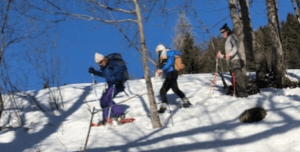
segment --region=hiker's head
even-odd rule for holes
[[[95,54],[95,62],[101,66],[104,67],[106,65],[107,61],[107,60],[102,54],[96,53]]]
[[[156,53],[162,52],[162,51],[166,50],[166,47],[164,45],[160,44],[156,47]]]
[[[227,27],[227,23],[225,23],[220,29],[220,31],[223,37],[227,38],[232,32],[228,26]]]
[[[160,44],[156,47],[156,51],[155,49],[156,53],[158,53],[158,57],[159,61],[160,62],[162,58],[166,58],[166,47],[164,45]]]

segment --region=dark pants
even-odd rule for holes
[[[111,114],[113,116],[119,116],[123,114],[124,114],[124,113],[120,106],[118,105],[114,105],[116,104],[115,103],[112,99],[120,92],[116,90],[118,89],[116,89],[112,87],[111,87],[109,88],[103,93],[101,98],[100,99],[100,105],[103,110],[103,120],[104,120],[108,117],[109,109],[108,107],[111,106]],[[113,106],[111,105],[113,105],[115,106]]]
[[[165,80],[161,89],[160,90],[160,95],[163,103],[167,103],[167,93],[170,88],[171,88],[173,92],[181,98],[184,98],[185,96],[185,95],[178,87],[177,81],[178,75],[176,71],[171,71],[173,72],[169,72],[166,76]]]
[[[246,97],[248,96],[246,86],[247,80],[245,73],[244,75],[242,68],[243,70],[244,65],[242,61],[240,60],[233,60],[235,61],[231,61],[230,65],[232,78],[232,83],[234,91],[234,92],[237,96],[238,97]]]

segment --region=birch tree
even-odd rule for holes
[[[239,42],[239,46],[238,50],[241,52],[245,52],[245,43],[244,37],[245,35],[243,30],[244,28],[242,22],[238,13],[239,11],[238,7],[239,5],[236,0],[228,0],[229,4],[230,14],[234,28],[234,33],[235,33],[237,37]],[[245,78],[246,84],[247,87],[248,83],[246,75],[246,62],[245,60],[245,65],[243,69],[242,70],[243,74]],[[246,53],[241,53],[242,55],[246,55]],[[246,59],[246,56],[241,57],[245,59]]]
[[[285,72],[286,67],[284,65],[284,57],[281,40],[281,36],[279,24],[278,13],[277,1],[275,0],[266,0],[266,4],[268,15],[268,19],[270,31],[272,42],[272,53],[273,51],[272,60],[272,71],[274,72],[275,76],[276,85],[280,88],[284,86],[284,82]]]
[[[153,8],[157,1],[139,1],[135,0],[123,1],[114,1],[114,2],[106,0],[102,1],[92,0],[81,0],[74,3],[77,7],[83,9],[85,13],[81,13],[69,11],[68,12],[67,8],[63,8],[61,2],[53,0],[44,0],[47,6],[43,8],[38,8],[41,10],[45,10],[52,14],[57,15],[66,16],[74,19],[78,19],[88,21],[97,21],[100,23],[109,24],[116,27],[124,37],[127,42],[140,53],[142,54],[143,69],[147,90],[151,113],[151,120],[153,128],[158,128],[162,126],[158,115],[156,103],[152,84],[150,75],[148,62],[150,62],[155,65],[156,65],[155,61],[149,57],[149,52],[147,48],[145,37],[143,19],[141,5],[148,8]],[[132,34],[139,38],[137,43],[130,37],[128,33]],[[121,27],[127,26],[131,26],[130,31],[125,29]]]

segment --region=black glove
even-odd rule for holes
[[[95,69],[92,67],[90,67],[88,71],[89,73],[94,74],[95,74]]]

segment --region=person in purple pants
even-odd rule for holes
[[[109,109],[108,107],[112,106],[111,111],[112,114],[116,116],[120,116],[124,115],[124,113],[120,106],[119,105],[115,105],[115,103],[112,98],[114,98],[119,92],[116,91],[118,90],[112,87],[111,87],[109,88],[105,91],[100,99],[100,103],[101,107],[103,110],[103,120],[108,117]]]
[[[121,107],[114,102],[113,99],[118,93],[123,92],[125,88],[124,84],[127,79],[128,81],[128,75],[127,68],[120,54],[116,53],[113,53],[106,56],[101,55],[103,54],[96,53],[95,56],[95,61],[99,66],[100,64],[100,71],[95,70],[93,67],[89,68],[88,72],[97,76],[105,78],[108,85],[108,88],[105,90],[100,99],[100,105],[103,110],[103,119],[98,124],[104,125],[111,120],[110,116],[114,116],[117,119],[124,119],[125,117],[124,111],[121,108]],[[111,113],[109,117],[109,110],[111,106]]]

